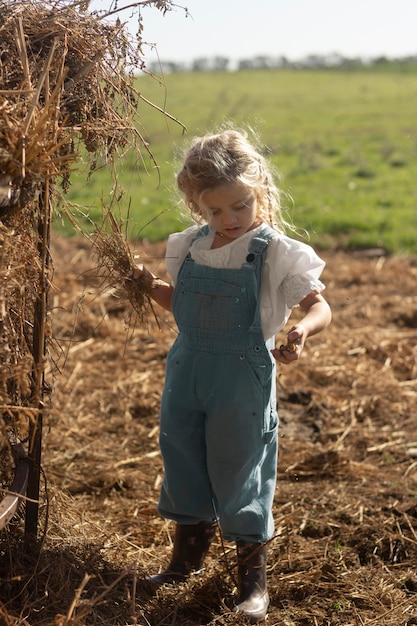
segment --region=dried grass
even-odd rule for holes
[[[92,239],[92,244],[98,264],[97,269],[98,275],[103,285],[112,290],[122,299],[126,299],[130,306],[128,326],[133,329],[138,322],[141,326],[146,324],[151,314],[156,318],[150,295],[151,285],[142,276],[137,279],[133,280],[132,276],[136,263],[130,245],[122,231],[122,227],[116,220],[112,212],[107,212],[102,227],[96,231]]]

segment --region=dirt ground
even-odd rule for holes
[[[236,566],[233,544],[222,542],[219,532],[211,548],[204,571],[179,587],[163,587],[153,596],[143,578],[160,570],[169,560],[173,527],[157,515],[156,504],[163,471],[158,446],[158,415],[166,353],[177,334],[171,316],[159,309],[146,327],[139,328],[129,317],[129,306],[97,278],[88,241],[54,237],[53,250],[55,272],[51,297],[54,340],[51,345],[52,410],[44,432],[41,516],[39,526],[40,552],[22,542],[23,509],[0,538],[0,623],[5,625],[184,626],[246,624],[246,620],[231,612]],[[272,626],[403,626],[417,623],[417,259],[385,256],[380,250],[357,254],[334,251],[321,253],[328,263],[323,276],[335,320],[326,332],[310,339],[299,363],[279,370],[280,451],[274,511],[276,530],[269,549],[268,578],[271,603],[267,623]],[[154,271],[164,277],[163,245],[142,244],[136,250]]]

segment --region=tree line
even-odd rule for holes
[[[154,73],[204,72],[251,70],[282,69],[300,70],[305,69],[341,69],[348,70],[377,68],[381,69],[390,67],[401,68],[408,68],[417,66],[417,54],[403,57],[393,58],[383,56],[367,59],[359,57],[349,57],[336,53],[330,54],[311,54],[299,60],[291,60],[283,55],[276,57],[261,54],[251,58],[245,58],[235,61],[225,56],[203,57],[196,58],[188,62],[167,60],[154,61],[147,63],[147,69]]]

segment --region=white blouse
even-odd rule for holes
[[[262,271],[261,300],[260,310],[262,330],[265,340],[271,338],[283,328],[291,313],[292,308],[313,291],[321,292],[325,287],[319,278],[326,263],[316,253],[311,246],[293,239],[287,236],[276,233],[268,244]],[[246,260],[251,239],[259,232],[262,226],[248,232],[230,243],[215,249],[211,249],[215,233],[211,228],[207,236],[200,237],[192,243],[200,228],[196,225],[169,236],[166,251],[166,264],[167,270],[175,287],[180,268],[189,251],[195,263],[217,268],[239,269]]]

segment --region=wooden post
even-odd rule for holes
[[[45,410],[44,398],[45,388],[46,329],[48,310],[49,274],[50,260],[50,234],[51,212],[49,188],[49,180],[46,180],[42,192],[39,197],[38,224],[38,255],[40,263],[38,296],[34,308],[33,347],[32,402],[32,406],[38,409],[30,425],[28,455],[29,465],[25,525],[25,538],[27,543],[36,543],[38,526],[41,464],[43,417]]]

